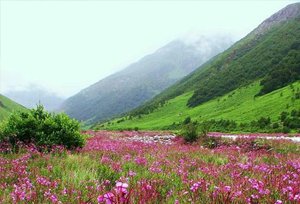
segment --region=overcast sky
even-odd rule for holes
[[[30,84],[37,84],[66,97],[74,94],[80,90],[117,71],[136,61],[145,55],[150,53],[172,40],[184,36],[190,36],[190,33],[205,34],[230,33],[237,40],[243,37],[257,26],[265,19],[277,11],[295,1],[188,1],[184,0],[180,1],[93,1],[81,0],[73,1],[69,0],[61,1],[22,1],[0,0],[1,13],[0,70],[0,93],[13,89],[25,88]]]

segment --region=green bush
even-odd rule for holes
[[[183,125],[182,132],[181,130],[181,135],[182,135],[186,143],[187,142],[193,142],[197,141],[198,137],[197,125],[194,123],[190,122],[190,123]]]
[[[201,137],[200,143],[205,147],[212,149],[218,147],[220,145],[221,141],[222,138],[217,137],[213,137],[205,136],[206,137]]]
[[[219,146],[221,138],[216,137],[212,137],[208,136],[208,134],[210,130],[212,123],[211,121],[204,121],[200,126],[200,139],[199,141],[202,146],[212,149],[213,148],[215,148]],[[225,120],[219,120],[224,123],[228,122],[226,120]]]
[[[33,109],[28,112],[16,112],[11,115],[8,120],[3,125],[1,133],[0,139],[9,141],[14,147],[18,142],[22,142],[26,144],[33,143],[39,147],[44,146],[50,147],[54,145],[64,145],[67,149],[71,149],[83,146],[85,141],[84,136],[80,134],[80,129],[79,122],[73,119],[70,119],[67,115],[63,113],[59,114],[52,114],[45,111],[42,105],[38,105],[36,109]]]
[[[289,133],[290,132],[290,128],[285,126],[283,126],[282,131],[284,133]]]
[[[185,125],[191,122],[191,117],[189,115],[188,118],[187,116],[183,122],[184,126]]]

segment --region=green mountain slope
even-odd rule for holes
[[[284,86],[296,80],[300,79],[300,9],[300,3],[290,5],[271,16],[244,38],[227,50],[200,67],[192,73],[148,102],[129,113],[134,116],[151,112],[162,104],[171,99],[187,92],[194,91],[188,100],[186,105],[193,107],[210,100],[223,95],[235,89],[262,79],[262,88],[258,95],[262,95]]]
[[[22,111],[26,110],[26,108],[19,104],[0,94],[0,121],[1,121],[5,119],[14,111],[18,111],[18,110]]]
[[[193,93],[189,92],[186,93],[168,101],[164,106],[154,110],[151,114],[144,115],[130,119],[129,117],[119,118],[109,122],[97,126],[98,128],[113,129],[125,129],[138,127],[140,129],[154,130],[157,129],[163,129],[171,127],[173,123],[178,123],[183,121],[186,117],[190,116],[192,120],[201,121],[215,119],[221,119],[234,120],[238,123],[248,123],[261,117],[270,117],[272,122],[277,122],[282,111],[290,112],[294,109],[300,109],[300,99],[296,97],[300,92],[300,82],[295,82],[292,84],[264,95],[255,97],[261,89],[259,82],[255,82],[245,87],[239,88],[223,96],[204,103],[194,108],[192,108],[185,105]]]
[[[126,118],[113,120],[109,125],[103,128],[119,129],[136,127],[144,129],[159,129],[169,127],[174,123],[182,122],[187,116],[191,116],[193,120],[202,121],[214,119],[224,119],[233,120],[238,123],[249,123],[262,117],[269,117],[274,122],[278,121],[279,116],[282,111],[289,111],[300,108],[300,103],[298,97],[300,87],[298,82],[300,75],[300,3],[290,5],[276,13],[266,20],[244,38],[235,44],[230,48],[212,59],[174,85],[167,89],[150,101],[128,113]],[[289,90],[289,85],[293,83],[296,88]],[[123,121],[125,119],[132,119]]]

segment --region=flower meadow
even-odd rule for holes
[[[116,132],[100,131],[96,132],[87,131],[90,136],[86,144],[83,148],[72,152],[58,146],[52,148],[51,152],[39,152],[35,146],[22,146],[17,151],[12,151],[9,145],[1,144],[0,151],[0,203],[93,203],[116,204],[143,203],[233,203],[272,203],[276,204],[287,203],[300,203],[300,144],[282,140],[270,141],[250,139],[223,140],[213,149],[203,147],[201,143],[185,144],[180,137],[174,137],[166,143],[161,142],[156,139],[151,142],[136,141],[129,139],[135,136],[144,137],[153,137],[165,133],[153,132],[136,132],[132,131]],[[166,140],[162,137],[155,137],[161,140]]]

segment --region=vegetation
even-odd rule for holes
[[[205,126],[209,125],[211,131],[226,132],[266,132],[273,133],[277,132],[290,133],[291,131],[292,130],[297,132],[300,133],[300,110],[297,110],[293,109],[290,113],[283,111],[278,117],[280,120],[277,122],[272,123],[270,117],[260,117],[259,119],[250,121],[249,123],[242,123],[238,124],[233,120],[223,120],[225,119],[217,120],[209,120],[201,123],[199,124]]]
[[[156,130],[161,129],[171,129],[173,130],[181,128],[182,121],[189,117],[194,121],[198,121],[199,126],[203,121],[211,121],[215,124],[212,124],[211,130],[225,131],[226,132],[235,130],[244,132],[267,131],[283,131],[283,123],[279,117],[282,112],[287,112],[287,113],[291,119],[290,113],[294,110],[300,110],[300,99],[296,97],[300,88],[300,82],[296,82],[292,84],[264,95],[262,96],[256,96],[261,90],[260,82],[256,82],[242,88],[239,88],[223,96],[210,101],[193,108],[188,108],[185,104],[193,93],[190,92],[177,97],[169,101],[164,105],[149,114],[144,115],[140,118],[136,117],[123,117],[124,121],[118,123],[114,122],[121,119],[112,120],[113,123],[104,123],[97,126],[100,129],[110,129],[119,130],[137,127],[140,129]],[[257,125],[257,121],[261,119],[261,127],[263,122],[269,122],[265,120],[270,119],[270,124],[265,127],[267,128],[262,128]],[[293,131],[297,131],[297,128],[289,128]]]
[[[11,113],[16,110],[23,111],[27,111],[27,109],[19,104],[0,94],[0,121],[4,121],[3,120],[8,118]]]
[[[209,62],[204,66],[142,107],[131,114],[96,126],[96,128],[119,129],[123,131],[86,131],[90,136],[85,144],[85,136],[80,133],[78,121],[71,119],[64,114],[47,113],[40,104],[36,109],[13,112],[6,121],[0,123],[0,203],[51,203],[55,204],[68,203],[104,203],[108,204],[155,203],[244,203],[255,204],[259,203],[292,204],[300,203],[300,145],[297,141],[300,137],[281,137],[283,133],[277,134],[249,134],[226,134],[211,131],[230,132],[234,131],[265,132],[300,132],[300,92],[299,69],[299,22],[291,21],[272,28],[267,33],[251,34],[232,48]],[[139,129],[177,129],[181,136],[176,136],[168,131],[143,131]],[[0,99],[0,110],[8,109],[8,102]]]
[[[197,123],[191,121],[190,117],[188,117],[183,121],[181,133],[180,135],[182,135],[185,141],[190,143],[193,142],[197,141],[198,137],[199,139],[199,134],[197,128]]]
[[[171,144],[147,143],[131,140],[135,132],[105,132],[89,132],[95,137],[90,137],[85,147],[78,151],[66,151],[62,149],[52,149],[51,153],[40,153],[31,147],[23,148],[17,153],[12,152],[9,148],[0,147],[0,160],[1,164],[0,173],[0,203],[117,203],[121,204],[136,203],[196,203],[200,201],[204,203],[299,203],[300,182],[299,177],[299,159],[300,151],[299,144],[286,141],[271,141],[256,139],[219,140],[216,146],[211,145],[211,149],[203,148],[203,144],[185,144],[177,137]],[[140,136],[149,137],[150,132],[139,132]]]
[[[254,34],[254,31],[224,52],[215,57],[200,67],[192,73],[158,95],[154,99],[135,109],[128,114],[134,116],[141,114],[148,114],[153,112],[162,105],[177,97],[192,93],[186,102],[185,106],[194,107],[217,98],[239,88],[252,83],[262,78],[261,84],[263,88],[256,94],[261,96],[283,87],[299,79],[300,51],[299,47],[300,31],[299,18],[271,27],[273,28],[262,34]]]
[[[300,43],[300,26],[298,22],[300,20],[294,20],[282,26],[274,28],[274,29],[266,34],[251,41],[251,43],[240,47],[236,52],[236,54],[231,55],[231,60],[229,62],[219,61],[202,75],[197,84],[197,87],[193,95],[188,102],[188,106],[193,107],[229,92],[237,88],[242,85],[247,84],[252,81],[264,77],[261,84],[263,86],[260,95],[264,94],[285,86],[290,83],[300,79],[300,73],[299,69],[300,63],[300,48],[293,46],[297,43]]]
[[[51,147],[55,145],[60,145],[64,146],[68,149],[83,147],[84,143],[84,138],[81,134],[79,128],[79,123],[75,120],[71,119],[66,115],[62,113],[60,114],[52,114],[45,111],[42,105],[38,105],[36,109],[33,109],[28,112],[14,112],[2,125],[0,133],[0,142],[6,141],[13,145],[13,146],[17,146],[19,141],[23,144],[33,144],[42,149],[46,147]]]

